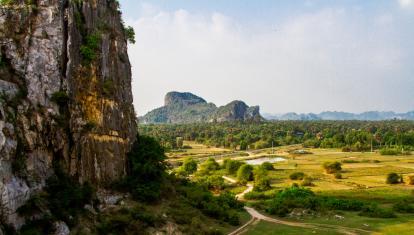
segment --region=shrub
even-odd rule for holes
[[[226,159],[223,164],[224,168],[225,168],[228,174],[232,175],[236,174],[239,168],[244,164],[245,164],[244,162],[228,159]]]
[[[289,178],[292,180],[303,180],[305,176],[306,175],[302,172],[295,172],[291,174],[290,173]]]
[[[401,201],[394,204],[393,209],[395,211],[401,213],[414,213],[414,207],[407,201]]]
[[[220,190],[224,188],[224,180],[221,176],[217,175],[212,175],[214,176],[208,176],[206,180],[207,186],[210,189]]]
[[[183,171],[187,173],[187,174],[191,174],[197,171],[197,165],[198,165],[196,161],[193,158],[189,157],[185,159],[182,166]]]
[[[320,198],[320,207],[323,208],[331,210],[335,210],[354,211],[359,211],[363,209],[365,205],[366,204],[360,201],[347,199],[327,198]]]
[[[400,176],[396,173],[390,173],[387,175],[386,182],[388,184],[396,184],[400,183]]]
[[[185,197],[187,202],[194,207],[199,209],[204,214],[210,217],[230,223],[235,223],[237,214],[233,212],[236,210],[241,210],[243,207],[243,203],[237,201],[234,195],[230,193],[226,192],[222,193],[218,196],[213,196],[211,192],[199,186],[189,182],[188,183],[177,188],[178,192],[184,197]]]
[[[330,174],[338,172],[342,170],[342,164],[339,162],[325,162],[323,165],[323,167],[326,172],[326,173]]]
[[[399,155],[403,152],[399,149],[391,148],[384,148],[379,151],[381,155]]]
[[[102,87],[103,95],[108,96],[110,96],[114,94],[114,85],[113,80],[109,79],[108,79],[104,81]]]
[[[261,167],[266,170],[274,170],[274,168],[273,164],[272,164],[269,162],[265,162],[261,164]]]
[[[338,172],[334,174],[335,179],[342,179],[342,174]]]
[[[379,207],[375,204],[368,206],[364,206],[359,214],[359,215],[368,217],[377,218],[395,218],[396,216],[393,211],[386,209],[381,208]]]
[[[206,175],[211,174],[211,171],[214,171],[219,170],[220,166],[215,160],[214,158],[210,158],[201,164],[200,165],[200,174],[202,175]]]
[[[164,154],[164,150],[160,144],[154,139],[150,137],[139,135],[137,135],[137,138],[133,145],[131,150],[127,155],[127,177],[118,183],[118,188],[130,191],[134,198],[141,201],[157,201],[161,196],[162,188],[166,180],[166,174],[165,170],[166,168],[165,161],[166,157]]]
[[[272,196],[268,195],[267,195],[263,192],[256,191],[253,191],[246,193],[244,196],[245,199],[250,200],[264,200],[272,198]]]
[[[35,220],[31,220],[24,226],[22,234],[31,234],[30,232],[36,231],[40,234],[47,234],[50,229],[50,224],[54,221],[60,220],[65,222],[70,226],[75,225],[78,215],[83,211],[86,204],[91,204],[95,198],[95,190],[89,183],[79,184],[77,180],[68,175],[56,164],[54,167],[55,174],[46,180],[45,193],[33,195],[26,203],[17,210],[20,215],[31,219],[36,218]]]
[[[14,1],[16,0],[0,0],[0,6],[5,6],[10,5],[16,2]]]
[[[125,38],[126,36],[127,41],[133,44],[135,44],[136,40],[135,42],[135,32],[133,27],[129,26],[124,28]]]
[[[99,48],[99,45],[101,41],[101,37],[99,33],[97,32],[94,33],[89,35],[85,38],[85,42],[84,43],[80,48],[80,52],[83,58],[84,62],[90,63],[91,62],[96,59],[97,55],[96,54]]]
[[[267,170],[261,167],[259,167],[254,170],[254,190],[257,191],[265,191],[270,189],[271,188],[270,181],[269,176],[268,178]]]
[[[289,213],[291,209],[298,208],[316,209],[318,205],[317,199],[315,195],[311,190],[301,187],[291,187],[285,189],[277,194],[275,198],[271,201],[270,201],[268,205],[267,212],[271,214],[275,214],[279,216],[284,216]]]
[[[240,167],[237,172],[237,179],[242,183],[247,183],[245,182],[249,181],[253,180],[253,167],[251,165],[245,164]]]
[[[360,161],[348,159],[343,160],[340,162],[344,163],[349,163],[347,164],[356,163],[360,163]]]
[[[51,101],[55,102],[57,104],[62,107],[67,105],[70,99],[66,92],[62,91],[59,91],[52,94]]]

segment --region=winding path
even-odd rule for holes
[[[294,227],[298,227],[310,229],[331,229],[335,230],[340,233],[347,235],[369,234],[373,232],[371,231],[355,228],[345,227],[337,225],[322,224],[310,223],[306,223],[287,221],[273,218],[262,214],[253,208],[245,206],[244,209],[250,214],[252,218],[246,223],[234,231],[227,235],[238,235],[246,232],[246,228],[254,222],[260,220],[272,223],[285,225]],[[247,184],[247,189],[241,193],[236,195],[236,198],[241,201],[244,200],[244,195],[249,192],[253,190],[253,184]],[[226,180],[232,183],[237,183],[237,181],[231,178],[226,176],[221,176]]]

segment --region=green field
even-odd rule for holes
[[[282,162],[273,163],[275,170],[269,171],[272,189],[268,193],[276,192],[290,186],[294,183],[300,184],[300,180],[289,180],[289,175],[295,172],[302,172],[313,179],[313,186],[309,188],[318,195],[347,199],[355,199],[368,202],[374,202],[383,208],[391,208],[394,203],[404,200],[410,203],[414,203],[414,186],[405,184],[386,185],[386,175],[392,172],[398,173],[406,180],[407,176],[414,174],[414,155],[398,156],[383,156],[376,152],[343,152],[339,149],[304,149],[299,145],[249,151],[231,151],[220,148],[211,148],[192,142],[185,142],[187,148],[181,152],[168,154],[170,161],[179,162],[189,156],[201,162],[209,157],[213,157],[220,163],[225,157],[242,161],[249,159],[278,156],[287,159]],[[248,226],[244,234],[341,234],[337,230],[321,226],[325,225],[342,226],[370,231],[370,234],[413,234],[414,214],[397,214],[397,218],[386,219],[382,218],[371,218],[360,216],[356,212],[326,211],[310,215],[296,216],[288,216],[283,220],[305,223],[318,224],[317,229],[295,227],[262,221],[258,221]],[[322,163],[335,161],[342,162],[342,179],[336,179],[330,174],[326,174],[322,168]],[[245,190],[246,186],[228,185],[227,190],[237,194]],[[304,150],[308,154],[291,154],[295,150]],[[221,170],[214,173],[224,175],[225,171]],[[337,220],[338,215],[342,218]]]

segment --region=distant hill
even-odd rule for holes
[[[331,111],[328,111],[317,114],[312,113],[304,114],[291,113],[281,114],[277,115],[269,114],[264,115],[265,118],[269,120],[365,120],[369,121],[392,120],[414,120],[414,111],[403,113],[388,112],[372,111],[360,113],[358,114],[354,113]]]
[[[212,103],[207,103],[207,101],[200,97],[188,92],[168,92],[164,99],[164,106],[153,110],[149,112],[144,116],[139,118],[141,123],[147,124],[152,123],[186,123],[209,122],[242,121],[246,121],[250,120],[257,121],[264,120],[260,114],[259,106],[254,106],[250,107],[243,102],[238,100],[230,102],[229,104],[219,107]]]

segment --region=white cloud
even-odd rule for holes
[[[129,53],[133,67],[134,80],[133,84],[135,104],[139,115],[162,104],[164,94],[170,90],[190,91],[220,105],[235,99],[241,99],[252,105],[261,105],[265,112],[282,112],[291,111],[304,112],[330,110],[362,111],[375,109],[384,110],[403,110],[411,105],[414,82],[404,74],[411,65],[405,60],[410,59],[413,48],[404,48],[405,43],[401,43],[400,27],[393,27],[398,24],[390,14],[377,16],[372,19],[365,18],[362,13],[343,9],[323,9],[313,13],[298,15],[278,24],[276,30],[270,23],[260,27],[246,26],[229,17],[217,12],[206,15],[196,14],[183,10],[168,12],[148,7],[149,11],[136,21],[126,21],[136,29],[137,45],[130,45]],[[397,88],[400,92],[389,92]]]
[[[405,8],[409,8],[414,7],[414,0],[398,0],[399,3],[401,7]]]

